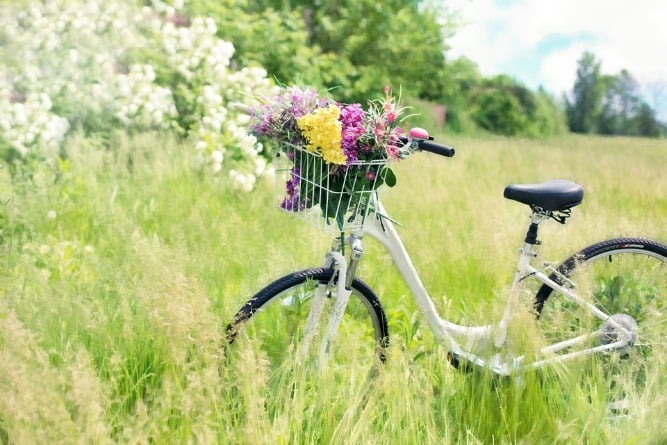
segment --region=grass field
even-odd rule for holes
[[[590,397],[595,385],[581,385],[585,362],[523,376],[520,383],[495,380],[484,374],[462,374],[451,368],[425,326],[386,254],[370,243],[360,276],[376,290],[388,312],[393,345],[388,366],[367,392],[363,381],[345,385],[322,377],[298,387],[266,387],[266,370],[252,359],[228,362],[221,347],[226,323],[252,293],[287,271],[320,264],[331,239],[276,209],[269,180],[251,194],[231,192],[228,181],[193,172],[183,145],[160,136],[114,136],[109,152],[92,140],[74,138],[68,145],[69,158],[57,168],[40,167],[31,175],[0,171],[0,442],[5,443],[488,443],[667,443],[667,386],[664,379],[643,409],[624,420],[608,421],[606,408]],[[442,159],[422,152],[396,166],[398,186],[384,194],[385,205],[402,225],[400,232],[440,311],[454,321],[482,322],[499,307],[529,220],[526,207],[501,198],[504,185],[514,182],[538,182],[553,178],[569,178],[583,185],[587,194],[567,225],[543,224],[542,258],[559,261],[592,242],[619,235],[640,235],[667,242],[667,141],[567,136],[548,141],[456,137],[447,141],[458,149],[455,159]]]

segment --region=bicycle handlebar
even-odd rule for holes
[[[421,128],[412,128],[409,132],[410,138],[402,137],[401,140],[403,143],[407,143],[411,142],[415,144],[418,150],[425,151],[447,157],[453,157],[455,154],[455,148],[446,145],[433,142],[433,137],[429,136],[427,131]]]
[[[455,154],[455,148],[441,144],[432,141],[432,137],[427,140],[417,140],[417,148],[420,150],[429,152],[443,156],[448,157],[453,157]]]

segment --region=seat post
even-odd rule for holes
[[[538,244],[539,244],[539,242],[537,238],[538,232],[538,223],[532,221],[527,232],[525,240],[525,243],[533,245]]]
[[[541,243],[538,239],[538,226],[548,215],[539,208],[532,208],[533,211],[531,215],[531,222],[527,231],[525,239],[525,243],[531,246],[538,245]]]

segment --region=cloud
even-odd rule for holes
[[[587,48],[583,45],[576,45],[571,45],[564,49],[552,52],[546,55],[541,62],[539,78],[544,86],[554,93],[558,94],[570,90],[574,83],[576,76],[576,62]]]
[[[541,85],[556,95],[571,88],[575,77],[577,61],[585,50],[592,51],[602,63],[602,72],[612,74],[626,68],[641,84],[667,83],[667,32],[663,31],[667,20],[667,2],[663,0],[560,0],[451,0],[448,4],[452,9],[459,10],[465,23],[448,42],[451,47],[450,56],[463,55],[478,63],[481,72],[487,75],[503,72],[514,76],[533,88]],[[527,64],[534,64],[532,69],[527,69]]]

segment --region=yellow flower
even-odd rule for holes
[[[336,105],[331,105],[325,108],[321,108],[309,114],[303,116],[297,119],[297,125],[308,141],[307,150],[320,153],[327,163],[342,165],[346,164],[346,158],[343,152],[341,144],[342,139],[341,132],[342,125],[338,119],[340,114],[340,110]]]

